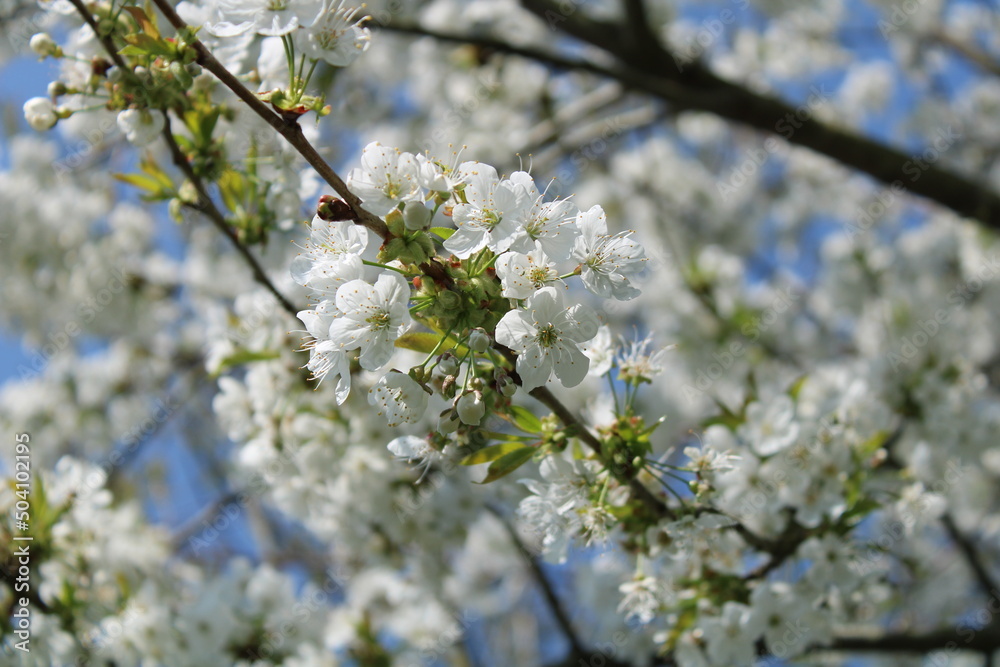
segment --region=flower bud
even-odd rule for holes
[[[113,84],[121,83],[125,79],[124,71],[120,67],[114,66],[106,70],[106,76],[109,82]]]
[[[460,366],[458,359],[454,354],[449,351],[441,355],[438,362],[438,367],[443,374],[451,376],[456,375]]]
[[[429,225],[431,217],[431,211],[426,207],[419,203],[410,203],[404,209],[403,214],[403,218],[406,229],[413,231],[423,230]]]
[[[483,353],[490,347],[491,341],[489,336],[483,328],[477,328],[472,330],[469,336],[468,343],[469,347],[476,352]]]
[[[453,375],[447,375],[443,381],[441,391],[442,395],[447,398],[451,398],[455,395],[456,389],[456,377]]]
[[[64,83],[60,81],[54,81],[49,83],[47,90],[50,98],[54,99],[66,94],[68,89]]]
[[[508,398],[512,397],[516,391],[516,385],[510,376],[503,372],[498,372],[495,377],[500,394]]]
[[[171,63],[168,68],[170,73],[174,78],[183,88],[188,89],[193,85],[193,78],[182,63],[176,61]]]
[[[29,42],[30,49],[42,58],[49,57],[61,57],[63,53],[58,44],[46,33],[42,32],[32,36]]]
[[[152,83],[152,76],[150,72],[147,68],[141,66],[137,66],[134,70],[134,74],[141,83],[148,85]]]
[[[31,127],[38,131],[45,131],[54,127],[58,120],[55,108],[50,99],[39,97],[34,97],[25,102],[23,109],[26,120]]]
[[[455,432],[458,428],[460,424],[460,419],[458,414],[455,409],[449,408],[441,413],[439,418],[438,429],[440,433],[447,434]]]
[[[453,310],[459,308],[461,305],[461,297],[455,292],[448,290],[444,290],[437,296],[437,305],[443,310]]]
[[[486,412],[486,407],[482,400],[482,394],[478,391],[463,394],[458,400],[456,404],[456,408],[459,417],[463,423],[473,426],[478,426]]]
[[[109,36],[114,33],[116,26],[116,22],[110,18],[103,18],[98,23],[98,34],[102,37]]]
[[[347,202],[342,199],[336,198],[330,195],[322,195],[319,200],[317,211],[317,216],[326,221],[344,221],[354,219],[354,214]]]

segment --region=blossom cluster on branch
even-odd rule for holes
[[[59,70],[45,94],[23,102],[24,121],[49,137],[17,136],[0,161],[0,324],[18,331],[33,355],[0,390],[0,424],[10,432],[31,431],[35,469],[32,595],[34,655],[21,655],[5,625],[0,646],[24,664],[373,665],[471,661],[486,646],[509,665],[541,662],[538,653],[591,664],[738,665],[839,651],[943,650],[991,655],[1000,645],[991,617],[1000,475],[997,319],[1000,278],[995,239],[970,221],[914,200],[906,190],[965,213],[955,196],[979,187],[977,221],[994,226],[990,187],[1000,187],[989,115],[1000,99],[992,77],[955,79],[958,92],[934,88],[959,60],[991,72],[987,26],[994,19],[964,2],[890,8],[880,31],[907,86],[845,44],[840,4],[732,3],[716,21],[685,2],[566,3],[505,0],[347,3],[343,0],[40,1],[23,22],[0,21],[0,32]],[[897,138],[925,137],[924,151],[911,157],[859,134],[908,86],[924,93]],[[183,463],[218,494],[194,493],[202,513],[169,496]],[[832,68],[844,73],[836,91],[814,85],[798,109],[780,100],[789,82],[827,81]],[[3,487],[0,534],[13,539],[18,496]],[[0,587],[0,612],[15,613],[18,593],[8,577]],[[737,120],[780,137],[759,141],[724,121]],[[9,572],[16,555],[5,538],[0,565]],[[845,165],[884,180],[885,187],[852,176]],[[137,150],[137,159],[116,160],[118,148]]]

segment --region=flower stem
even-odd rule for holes
[[[408,277],[410,274],[405,271],[395,267],[384,264],[379,263],[366,260],[362,260],[362,264],[369,266],[376,267],[389,270],[394,271]]]
[[[426,358],[420,365],[421,368],[425,367],[440,350],[445,341],[450,337],[453,327],[451,327],[443,334]]]

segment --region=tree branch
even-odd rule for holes
[[[499,520],[513,543],[518,550],[525,558],[532,576],[542,593],[551,612],[570,645],[573,658],[585,656],[587,652],[575,630],[563,605],[556,595],[552,585],[542,568],[535,554],[531,552],[521,539],[514,524],[497,508],[488,503],[484,507]]]
[[[950,653],[961,651],[991,652],[1000,649],[1000,626],[995,622],[978,630],[963,623],[954,629],[924,634],[888,634],[874,637],[861,635],[843,635],[835,638],[830,645],[823,647],[815,647],[811,652],[845,651],[883,653],[908,653],[921,654],[944,650]]]
[[[573,429],[574,435],[597,455],[616,479],[630,487],[632,494],[644,504],[658,517],[674,519],[676,515],[662,500],[658,498],[644,485],[634,477],[629,478],[612,462],[604,460],[601,443],[590,431],[587,427],[574,416],[571,411],[556,398],[547,387],[543,386],[531,390],[529,394],[548,408],[556,415],[565,426]]]
[[[92,30],[116,66],[120,68],[123,73],[131,73],[131,69],[127,65],[118,52],[110,37],[102,34],[96,21],[91,13],[86,7],[81,0],[70,0],[71,3],[87,24]]]
[[[931,41],[949,48],[986,72],[995,76],[1000,76],[1000,63],[990,54],[967,42],[952,36],[940,28],[930,32],[927,37]]]
[[[271,292],[285,311],[293,317],[301,310],[279,291],[267,275],[263,268],[247,247],[239,238],[235,230],[230,226],[209,195],[202,180],[194,171],[173,136],[169,115],[164,111],[165,122],[163,134],[171,154],[173,163],[181,170],[194,187],[200,200],[195,204],[187,203],[185,205],[204,214],[223,235],[227,237],[233,246],[246,262],[251,270],[255,280]]]
[[[497,39],[447,33],[409,24],[388,23],[381,26],[384,30],[417,36],[428,36],[443,42],[471,44],[498,52],[524,57],[560,70],[582,71],[617,80],[628,88],[648,94],[671,104],[676,111],[692,110],[705,111],[764,132],[779,135],[791,143],[806,147],[881,181],[934,201],[963,216],[975,218],[991,229],[1000,230],[1000,195],[973,178],[924,161],[918,165],[910,155],[845,128],[836,127],[817,120],[807,105],[796,106],[777,98],[754,92],[738,84],[720,78],[696,60],[690,62],[657,44],[638,49],[621,25],[582,18],[579,11],[566,14],[552,0],[521,0],[524,6],[552,26],[613,56],[617,62],[604,65],[576,58],[566,58],[547,50],[513,46]]]
[[[304,135],[301,128],[295,120],[286,120],[272,110],[220,63],[200,40],[195,40],[190,44],[197,54],[196,62],[213,74],[257,114],[283,136],[351,208],[357,217],[357,222],[385,240],[390,236],[387,226],[381,219],[364,209],[361,200],[349,190],[343,180],[318,153]],[[152,0],[156,6],[176,30],[190,33],[190,28],[174,10],[167,0]]]
[[[1000,595],[1000,585],[995,581],[969,538],[961,532],[950,513],[946,512],[941,516],[941,522],[952,540],[962,553],[965,560],[982,591],[988,596],[995,596]]]

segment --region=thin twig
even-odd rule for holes
[[[556,595],[552,585],[542,568],[537,556],[527,547],[521,539],[514,524],[497,508],[491,504],[487,503],[485,508],[501,522],[513,543],[525,558],[532,576],[539,587],[557,623],[570,644],[574,657],[586,655],[586,651],[570,620],[569,616],[561,602]]]
[[[122,58],[109,36],[102,34],[98,25],[92,14],[86,7],[81,0],[69,0],[76,9],[83,19],[91,28],[109,56],[115,64],[121,69],[123,73],[129,73],[131,70]]]
[[[256,113],[286,139],[351,208],[357,217],[356,221],[386,241],[391,235],[384,221],[363,208],[361,200],[348,189],[344,181],[319,154],[304,135],[296,120],[283,118],[270,108],[221,64],[200,40],[194,40],[190,45],[197,54],[196,62],[212,73]],[[190,35],[191,30],[184,20],[177,14],[167,0],[152,0],[156,6],[176,30]]]
[[[173,136],[169,115],[164,111],[165,124],[162,132],[172,156],[173,162],[182,172],[195,189],[200,200],[196,203],[186,203],[187,206],[202,213],[226,236],[237,251],[249,265],[255,280],[271,292],[285,310],[295,318],[300,310],[291,301],[280,292],[267,275],[263,268],[247,247],[239,238],[235,230],[230,226],[209,195],[200,177],[196,174]]]
[[[980,587],[987,596],[993,596],[1000,595],[999,585],[993,578],[968,536],[964,535],[955,522],[951,514],[945,511],[940,520],[951,540],[957,545]]]

